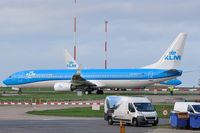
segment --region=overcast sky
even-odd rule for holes
[[[183,82],[182,86],[197,86],[197,82],[200,77],[199,69],[200,69],[200,19],[199,15],[200,11],[200,0],[77,0],[76,7],[73,0],[0,0],[0,7],[0,80],[2,80],[14,72],[23,70],[36,69],[61,69],[65,68],[64,55],[64,49],[68,49],[73,55],[73,19],[76,14],[77,18],[77,32],[78,60],[84,67],[91,68],[104,68],[104,43],[105,39],[104,26],[105,19],[108,21],[108,68],[123,68],[140,67],[151,64],[157,61],[175,38],[181,32],[187,32],[188,36],[181,67],[184,71],[194,71],[184,73],[179,79]]]

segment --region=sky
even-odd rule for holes
[[[156,62],[170,45],[177,35],[181,32],[187,32],[188,36],[183,57],[182,63],[180,68],[185,72],[179,79],[184,83],[180,86],[197,86],[200,75],[200,44],[200,19],[199,15],[200,9],[200,0],[94,0],[77,0],[76,6],[73,0],[0,0],[0,46],[0,81],[17,71],[35,69],[65,69],[66,65],[64,59],[64,49],[68,49],[73,54],[74,37],[73,28],[73,17],[77,16],[77,60],[81,64],[86,68],[104,68],[104,61],[105,57],[104,50],[104,44],[106,37],[104,30],[104,22],[108,20],[108,31],[107,35],[108,43],[108,68],[135,68],[145,66]]]

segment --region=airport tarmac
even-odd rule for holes
[[[28,111],[36,110],[57,109],[74,107],[78,107],[80,105],[38,105],[34,106],[30,105],[4,105],[0,106],[0,133],[27,133],[25,132],[34,133],[87,133],[110,133],[119,132],[119,125],[115,125],[111,126],[107,125],[107,122],[102,119],[104,118],[93,118],[73,117],[69,117],[47,116],[40,116],[28,114],[25,113]],[[150,127],[152,126],[139,127],[135,127],[127,126],[126,129],[126,133],[134,132],[139,133],[147,133],[145,132],[152,133],[159,133],[180,132],[185,133],[189,132],[193,132],[194,131],[182,130],[170,129],[154,128]],[[189,96],[191,95],[183,96],[166,96],[152,95],[147,96],[152,100],[153,103],[167,102],[176,100],[185,99],[190,100],[199,99],[199,95]],[[161,119],[159,124],[167,124],[169,120],[165,119]],[[82,105],[82,107],[86,106],[87,105]]]
[[[108,125],[106,121],[103,120],[103,118],[91,118],[73,117],[41,116],[26,114],[27,111],[34,110],[54,109],[57,108],[66,108],[75,107],[73,106],[61,106],[41,105],[37,106],[23,105],[12,105],[8,106],[0,106],[0,133],[27,133],[25,132],[34,133],[110,133],[119,132],[119,124],[118,124],[112,126]],[[149,131],[151,128],[151,126],[139,127],[133,127],[129,126],[127,127],[126,128],[126,132],[129,133],[133,132],[142,133]],[[161,123],[166,123],[166,120],[161,120]]]
[[[41,110],[58,109],[74,107],[78,107],[75,105],[73,105],[69,106],[71,105],[65,106],[63,105],[59,106],[43,105],[38,105],[34,106],[28,105],[3,105],[5,106],[0,106],[0,120],[46,120],[50,119],[51,121],[51,119],[56,120],[54,119],[59,120],[66,119],[66,117],[61,117],[55,116],[57,117],[51,116],[41,116],[28,114],[25,112],[36,110]],[[84,107],[83,105],[82,107]]]
[[[152,103],[156,104],[154,103],[158,104],[156,103],[169,103],[171,104],[177,101],[182,101],[186,100],[189,101],[194,100],[192,101],[199,100],[200,100],[200,95],[172,95],[174,96],[168,95],[146,95],[146,97],[148,97],[152,102]]]
[[[108,123],[104,121],[96,119],[97,120],[92,119],[90,120],[12,120],[4,121],[0,120],[0,132],[3,133],[115,133],[119,132],[119,125],[113,125],[111,126],[106,124]],[[142,127],[137,127],[127,126],[126,129],[126,133],[134,133],[132,132],[139,133],[143,133],[147,132],[152,129],[151,128],[150,126]]]
[[[27,111],[34,110],[52,109],[59,108],[68,108],[73,106],[50,106],[46,105],[33,107],[34,106],[26,105],[11,105],[9,106],[0,106],[0,133],[54,133],[115,133],[119,132],[119,124],[111,125],[113,126],[108,125],[106,121],[103,120],[103,118],[94,118],[72,117],[67,117],[47,116],[38,116],[34,115],[26,114]],[[187,130],[178,130],[172,129],[152,128],[151,126],[135,127],[130,126],[126,126],[126,133],[163,133],[176,132],[176,131],[184,133],[190,132]],[[159,125],[167,124],[170,121],[166,119],[160,119]]]
[[[30,105],[2,105],[4,106],[0,106],[0,120],[36,120],[40,119],[39,120],[43,119],[54,118],[53,116],[33,116],[25,113],[28,111],[37,110],[57,109],[74,107],[79,107],[79,105],[43,105],[38,105],[34,106]],[[147,97],[154,103],[172,103],[176,101],[185,100],[183,99],[190,100],[200,99],[199,95],[195,95],[177,96],[169,96],[163,95],[165,96],[159,95],[148,95]],[[60,117],[59,119],[64,119],[64,117]],[[102,101],[97,101],[100,102],[104,102],[104,100],[100,100]],[[81,107],[87,106],[85,105],[81,105]],[[88,102],[90,102],[89,100]]]

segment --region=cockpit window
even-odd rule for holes
[[[9,78],[12,78],[12,76],[9,76]]]

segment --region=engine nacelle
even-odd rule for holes
[[[11,89],[15,91],[19,91],[19,88],[12,87]]]
[[[61,82],[57,83],[55,83],[54,88],[55,91],[71,91],[71,83]]]

